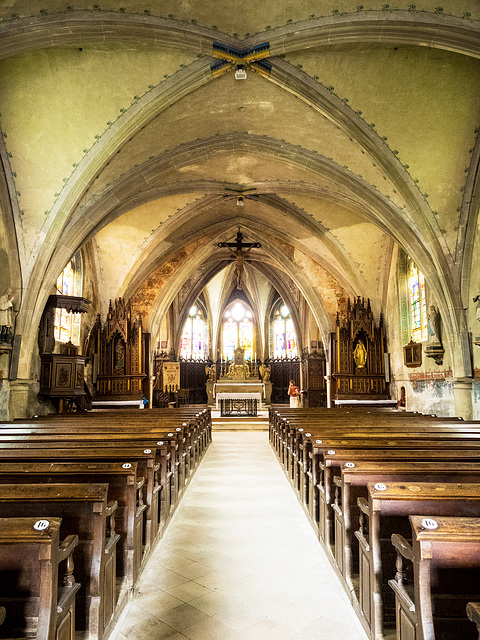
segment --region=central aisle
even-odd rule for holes
[[[366,638],[310,526],[269,445],[267,432],[237,432],[215,432],[212,444],[185,495],[171,524],[144,571],[139,587],[139,593],[127,608],[127,613],[117,627],[117,640],[126,636],[130,640],[231,640],[362,640]]]

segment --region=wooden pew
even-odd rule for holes
[[[455,462],[480,462],[480,449],[453,448],[454,444],[444,445],[440,441],[436,446],[432,444],[429,448],[419,448],[423,442],[419,440],[410,442],[410,448],[397,448],[396,444],[389,444],[388,440],[378,439],[362,444],[358,443],[359,448],[348,448],[348,442],[345,449],[325,449],[323,444],[314,446],[314,462],[310,480],[311,486],[311,503],[312,522],[319,533],[320,538],[329,553],[333,548],[333,515],[334,477],[340,474],[342,465],[346,463],[354,463],[368,461],[382,461],[387,462],[404,461],[432,462],[436,461]]]
[[[407,540],[410,535],[408,516],[420,513],[425,517],[456,516],[480,517],[480,484],[430,483],[392,483],[386,484],[380,483],[368,484],[368,500],[358,497],[358,505],[361,511],[359,529],[355,534],[359,547],[359,600],[353,602],[361,621],[374,640],[384,640],[384,626],[393,626],[395,618],[395,606],[393,594],[388,587],[388,576],[395,574],[395,556],[390,542],[392,533],[403,535]]]
[[[116,501],[118,505],[115,515],[115,531],[120,536],[117,546],[117,578],[120,583],[117,587],[120,601],[127,596],[139,573],[144,555],[142,549],[145,537],[144,517],[146,506],[143,500],[145,478],[139,475],[137,462],[130,463],[72,462],[0,462],[0,484],[59,483],[108,483],[108,502]]]
[[[38,433],[43,429],[46,433],[50,429],[52,433],[62,433],[62,429],[69,430],[96,430],[101,433],[124,432],[129,431],[135,433],[142,432],[164,437],[176,435],[178,447],[176,455],[175,467],[178,473],[175,479],[177,481],[176,494],[180,494],[211,440],[211,417],[210,412],[205,410],[190,417],[188,422],[180,422],[187,416],[177,414],[172,417],[173,411],[167,412],[165,417],[159,416],[156,409],[148,412],[142,413],[140,418],[130,412],[85,412],[77,415],[67,414],[35,420],[33,424],[24,422],[4,423],[0,430],[0,434],[15,433],[27,435],[33,433]],[[171,430],[176,433],[166,433]]]
[[[115,461],[127,465],[138,463],[137,471],[140,476],[145,478],[145,485],[146,489],[144,501],[147,506],[146,514],[150,505],[149,514],[158,520],[157,510],[158,506],[158,495],[156,475],[157,467],[155,463],[156,451],[151,449],[147,454],[144,449],[136,447],[105,447],[101,449],[96,447],[69,447],[53,450],[48,446],[43,446],[39,444],[36,449],[23,449],[19,447],[15,449],[0,449],[0,462],[35,463],[42,462],[72,461],[93,463]],[[129,588],[133,587],[138,578],[138,570],[134,564],[132,568],[133,573],[128,575],[124,578]],[[144,562],[152,545],[147,538],[142,562]],[[149,526],[146,520],[146,532],[152,531],[153,526]]]
[[[118,504],[114,501],[107,503],[108,484],[55,484],[1,485],[0,504],[2,513],[9,517],[30,517],[45,518],[62,516],[62,534],[72,535],[72,531],[77,531],[79,542],[76,556],[76,572],[82,586],[76,599],[79,627],[83,626],[82,622],[85,620],[90,639],[101,640],[113,627],[117,599],[116,588],[116,546],[120,536],[115,531],[115,523],[114,514]]]
[[[0,518],[0,598],[9,611],[6,617],[3,606],[0,624],[4,622],[2,629],[2,637],[34,637],[38,640],[75,640],[75,596],[80,587],[79,583],[75,582],[72,553],[78,543],[78,537],[70,534],[60,543],[61,518],[49,518],[32,517]]]
[[[153,427],[142,429],[137,424],[129,425],[107,424],[103,421],[90,424],[60,424],[52,423],[47,426],[43,424],[37,425],[24,425],[13,428],[5,424],[0,430],[0,443],[19,442],[33,442],[37,440],[51,442],[83,439],[90,442],[108,439],[113,443],[123,444],[138,441],[146,448],[154,446],[159,450],[166,449],[158,455],[165,456],[163,462],[175,476],[174,480],[175,484],[171,491],[174,495],[172,503],[176,500],[183,489],[189,476],[193,471],[193,467],[186,462],[185,447],[185,439],[182,433],[182,428],[177,428],[172,431],[166,431]],[[165,473],[164,464],[163,463],[161,469]],[[157,444],[161,439],[162,445]]]
[[[468,619],[466,609],[469,599],[480,597],[480,519],[464,517],[426,517],[422,516],[410,516],[412,531],[412,545],[400,534],[392,534],[392,542],[397,552],[395,578],[388,581],[395,594],[396,606],[396,640],[478,640],[478,632]],[[476,610],[470,606],[467,610],[471,612]]]
[[[165,433],[155,429],[145,434],[141,433],[134,429],[123,430],[100,428],[82,430],[78,427],[68,427],[45,429],[39,427],[35,429],[21,429],[12,434],[9,428],[4,428],[0,434],[0,449],[32,449],[40,445],[54,450],[71,446],[110,448],[120,446],[133,446],[156,452],[156,462],[159,466],[159,483],[155,489],[147,486],[147,532],[148,546],[152,543],[171,515],[172,510],[185,486],[185,471],[182,435],[174,432]],[[152,490],[161,490],[160,503],[156,495],[151,496]],[[156,523],[160,513],[160,524]],[[22,432],[29,431],[28,435]],[[182,477],[182,483],[178,477]]]
[[[480,483],[480,466],[474,463],[450,462],[441,461],[433,462],[404,461],[406,462],[391,461],[354,463],[350,461],[342,464],[340,476],[334,476],[335,493],[332,506],[334,514],[334,551],[335,563],[339,572],[350,590],[354,589],[354,579],[358,573],[358,556],[355,552],[356,548],[353,544],[353,532],[359,528],[359,511],[357,501],[359,497],[368,498],[367,484],[379,482],[386,484],[393,482],[413,483],[418,482],[467,482]]]

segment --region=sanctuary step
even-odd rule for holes
[[[258,411],[257,416],[234,416],[228,417],[220,415],[220,411],[212,410],[212,431],[219,431],[256,430],[268,430],[268,413],[266,410]]]

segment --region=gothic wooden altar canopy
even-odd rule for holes
[[[102,397],[114,399],[121,396],[128,396],[134,399],[141,398],[143,394],[142,383],[146,376],[146,335],[143,331],[141,316],[134,317],[130,303],[118,298],[113,306],[111,300],[105,323],[102,327],[100,316],[97,316],[97,320],[90,337],[96,357],[95,369],[97,374],[96,381],[97,399]]]
[[[336,331],[333,335],[332,354],[332,360],[333,396],[335,400],[374,400],[389,399],[388,390],[385,378],[385,344],[383,318],[381,314],[378,327],[375,324],[369,299],[365,305],[365,300],[359,297],[353,301],[353,306],[348,299],[347,311],[341,314],[337,313]]]

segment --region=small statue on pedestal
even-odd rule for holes
[[[443,358],[444,350],[441,342],[440,321],[440,315],[434,304],[430,305],[427,321],[428,323],[428,335],[427,344],[425,351],[426,356],[433,358],[436,364],[439,365],[443,364]]]

